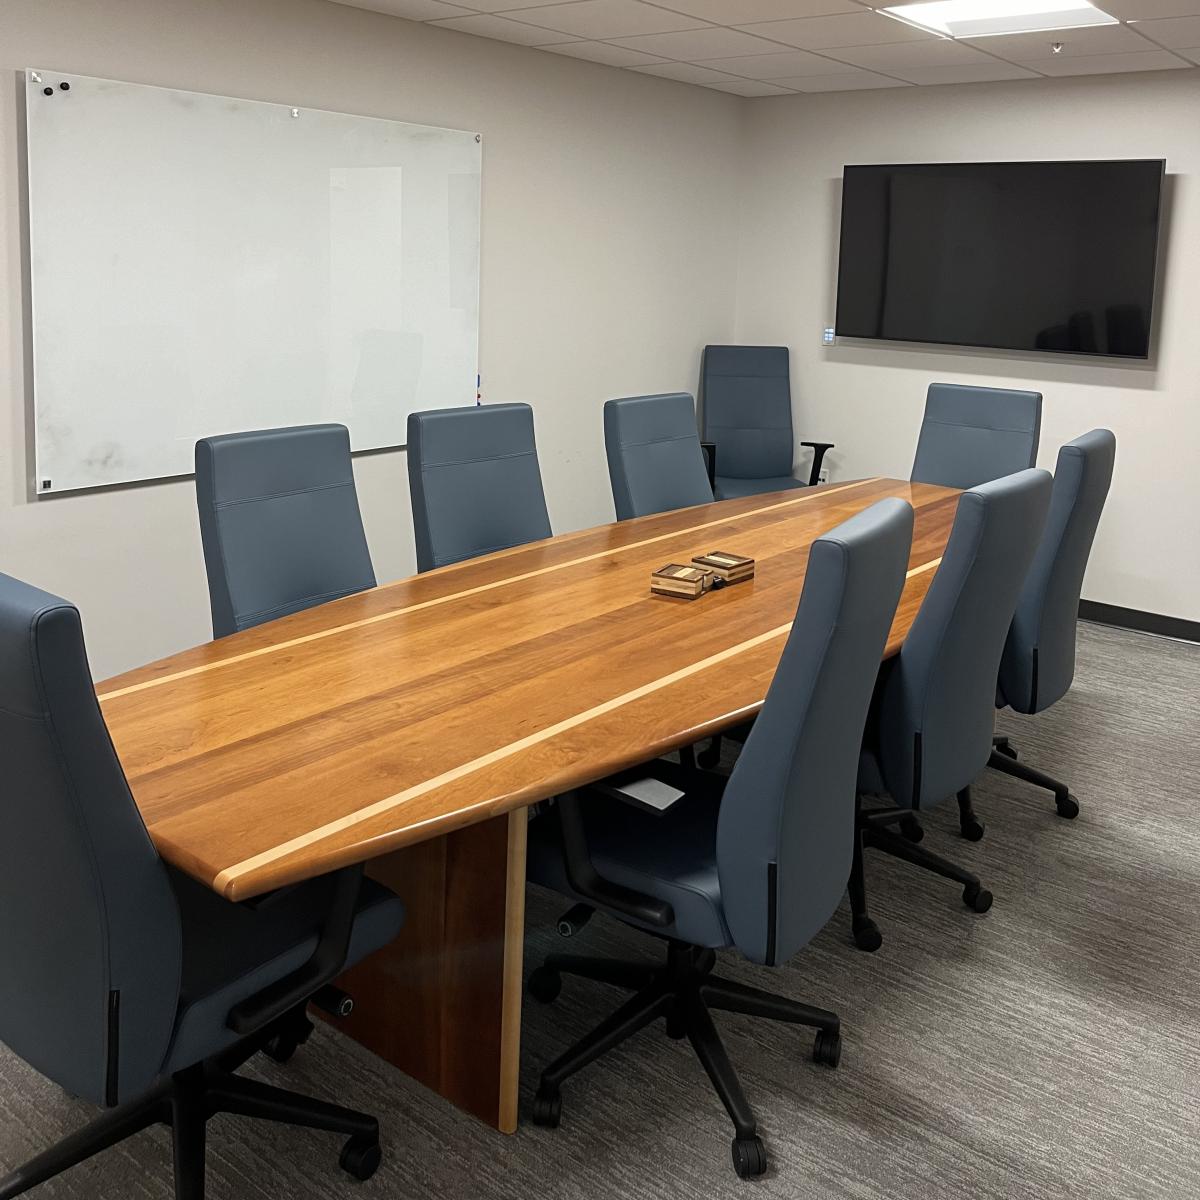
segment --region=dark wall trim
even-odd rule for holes
[[[1081,599],[1078,613],[1081,619],[1132,630],[1200,643],[1200,622]]]

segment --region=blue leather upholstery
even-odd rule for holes
[[[757,962],[780,963],[792,956],[828,921],[844,894],[853,853],[856,769],[869,704],[907,570],[914,517],[907,502],[891,499],[878,503],[817,540],[812,546],[799,610],[773,682],[726,787],[718,829],[717,851],[725,913],[739,951]],[[774,873],[775,897],[769,890]]]
[[[180,929],[172,889],[131,797],[98,706],[85,654],[78,611],[66,601],[0,574],[0,756],[5,770],[0,870],[0,1039],[32,1066],[73,1093],[100,1104],[107,1095],[108,1012],[111,994],[120,993],[117,1075],[121,1099],[142,1091],[156,1076],[169,1047],[176,1011],[182,953]]]
[[[410,413],[408,421],[408,468],[418,571],[423,571],[552,536],[536,450],[532,409],[526,404],[501,404]]]
[[[247,995],[250,974],[258,986],[281,978],[312,949],[329,886],[326,880],[299,887],[260,910],[241,909],[214,895],[198,899],[199,888],[165,868],[148,836],[107,733],[88,669],[78,611],[64,600],[0,574],[0,751],[6,771],[0,867],[0,1039],[46,1077],[81,1097],[105,1105],[142,1095],[160,1076],[221,1050],[234,1040],[219,1004]],[[403,908],[395,898],[374,888],[364,891],[352,950],[363,955],[390,940],[402,924]]]
[[[683,392],[608,400],[603,408],[605,445],[617,519],[622,520],[714,501],[698,436],[692,397]]]
[[[716,498],[723,500],[735,499],[743,497],[801,488],[807,485],[791,476],[775,477],[766,477],[758,479],[739,479],[718,475],[716,483]]]
[[[1040,432],[1042,394],[1037,392],[935,383],[930,385],[912,473],[911,480],[965,489],[1035,466]]]
[[[1045,470],[1027,470],[968,490],[960,497],[955,521],[940,565],[899,654],[890,660],[882,673],[860,773],[859,790],[865,792],[887,791],[901,807],[928,808],[967,788],[989,760],[992,748],[996,677],[1017,599],[1046,520],[1052,480]]]
[[[1084,573],[1112,479],[1116,449],[1116,437],[1107,429],[1096,429],[1064,445],[1059,453],[1046,527],[1020,595],[1001,661],[999,680],[1000,701],[1025,714],[1040,712],[1054,704],[1070,689],[1074,673],[1078,608]]]
[[[214,637],[221,637],[376,585],[375,577],[363,529],[352,470],[348,432],[344,426],[330,424],[248,432],[200,439],[195,448],[197,501],[210,596]]]
[[[814,542],[798,611],[760,715],[726,785],[711,776],[660,817],[633,810],[610,798],[592,799],[585,811],[589,852],[600,875],[668,901],[674,909],[675,925],[658,933],[707,948],[734,945],[755,962],[781,963],[807,942],[835,910],[845,889],[853,848],[856,762],[872,690],[907,568],[913,521],[911,508],[903,501],[886,499]],[[529,877],[571,896],[554,822],[537,821],[530,828]]]
[[[717,445],[717,496],[721,500],[754,493],[748,483],[792,477],[794,450],[788,348],[780,346],[706,345],[702,367],[702,428],[704,439]],[[743,483],[739,492],[727,491],[727,480]],[[788,484],[761,488],[757,491],[778,490]]]

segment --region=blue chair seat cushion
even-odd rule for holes
[[[315,952],[322,921],[329,910],[333,892],[332,877],[322,877],[270,897],[257,908],[229,902],[198,882],[172,869],[171,873],[180,913],[184,951],[179,1014],[164,1073],[180,1069],[224,1050],[239,1039],[225,1024],[230,1010],[243,1000],[301,967]],[[364,880],[346,963],[349,967],[395,938],[404,923],[404,906],[390,891],[370,880]]]
[[[716,831],[720,800],[719,794],[706,792],[685,794],[661,816],[638,810],[617,799],[604,796],[587,796],[583,804],[585,828],[593,866],[603,877],[670,903],[676,919],[667,930],[642,924],[644,929],[698,946],[719,948],[733,945],[723,909],[716,859]],[[527,873],[530,880],[577,900],[587,900],[572,889],[567,878],[556,813],[548,813],[530,823]]]
[[[740,478],[717,476],[715,480],[715,495],[717,500],[726,500],[773,492],[802,488],[808,485],[790,476],[757,478]]]

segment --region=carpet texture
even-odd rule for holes
[[[760,1181],[737,1181],[729,1160],[730,1125],[687,1043],[672,1042],[655,1026],[565,1084],[562,1126],[550,1132],[525,1123],[514,1138],[496,1134],[324,1027],[286,1068],[256,1061],[249,1074],[376,1113],[383,1123],[386,1161],[373,1182],[356,1185],[337,1169],[338,1138],[218,1116],[209,1126],[209,1196],[214,1200],[400,1197],[607,1200],[765,1196],[849,1200],[1064,1200],[1181,1200],[1200,1196],[1200,822],[1195,796],[1200,770],[1200,647],[1083,624],[1076,687],[1053,711],[1029,719],[1002,713],[999,723],[1029,763],[1068,780],[1083,809],[1074,823],[1057,818],[1051,796],[989,771],[977,783],[975,806],[988,831],[979,844],[960,839],[954,802],[926,815],[927,844],[977,871],[997,901],[982,917],[965,909],[957,886],[871,851],[867,861],[869,895],[886,943],[874,956],[853,949],[845,904],[818,939],[784,968],[770,971],[723,954],[720,973],[840,1012],[845,1049],[837,1072],[812,1064],[810,1032],[721,1013],[715,1018],[756,1113],[772,1164]],[[94,1115],[0,1047],[0,1174],[38,1152]],[[165,1200],[172,1195],[168,1136],[161,1129],[140,1135],[32,1194],[93,1200]],[[619,992],[569,978],[553,1006],[525,1002],[522,1099],[527,1109],[541,1067],[621,1002]],[[530,890],[527,971],[549,950],[656,958],[652,942],[599,917],[569,944],[555,936],[552,920],[564,906],[549,894]]]

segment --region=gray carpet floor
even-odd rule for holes
[[[927,816],[927,844],[978,870],[997,902],[983,917],[964,908],[957,887],[875,853],[868,860],[868,884],[886,945],[872,956],[852,948],[845,906],[813,944],[780,971],[757,968],[726,954],[722,974],[839,1011],[846,1045],[837,1072],[813,1065],[809,1032],[718,1013],[717,1021],[757,1114],[772,1162],[767,1177],[743,1184],[730,1169],[728,1121],[690,1049],[653,1028],[567,1083],[561,1129],[546,1132],[526,1121],[514,1138],[496,1135],[340,1036],[323,1028],[287,1068],[258,1063],[251,1074],[376,1112],[384,1124],[387,1160],[371,1184],[349,1182],[336,1168],[337,1139],[219,1117],[209,1127],[209,1196],[224,1198],[454,1197],[553,1198],[779,1197],[1122,1200],[1200,1197],[1200,817],[1195,798],[1200,769],[1200,647],[1083,624],[1077,685],[1066,700],[1039,718],[1000,718],[1025,760],[1069,779],[1083,809],[1075,823],[1057,818],[1049,796],[989,772],[978,783],[976,807],[988,830],[979,844],[959,839],[954,804]],[[0,1046],[0,1171],[15,1165],[87,1120],[94,1110],[69,1098]],[[38,1195],[96,1200],[164,1200],[171,1195],[169,1139],[160,1129],[140,1136],[47,1185]],[[528,1106],[539,1068],[613,1008],[619,995],[598,984],[569,980],[551,1007],[526,1003],[522,1100]],[[573,952],[654,956],[650,944],[614,923],[597,919],[570,945]],[[551,925],[562,904],[531,889],[527,965],[561,944]]]

